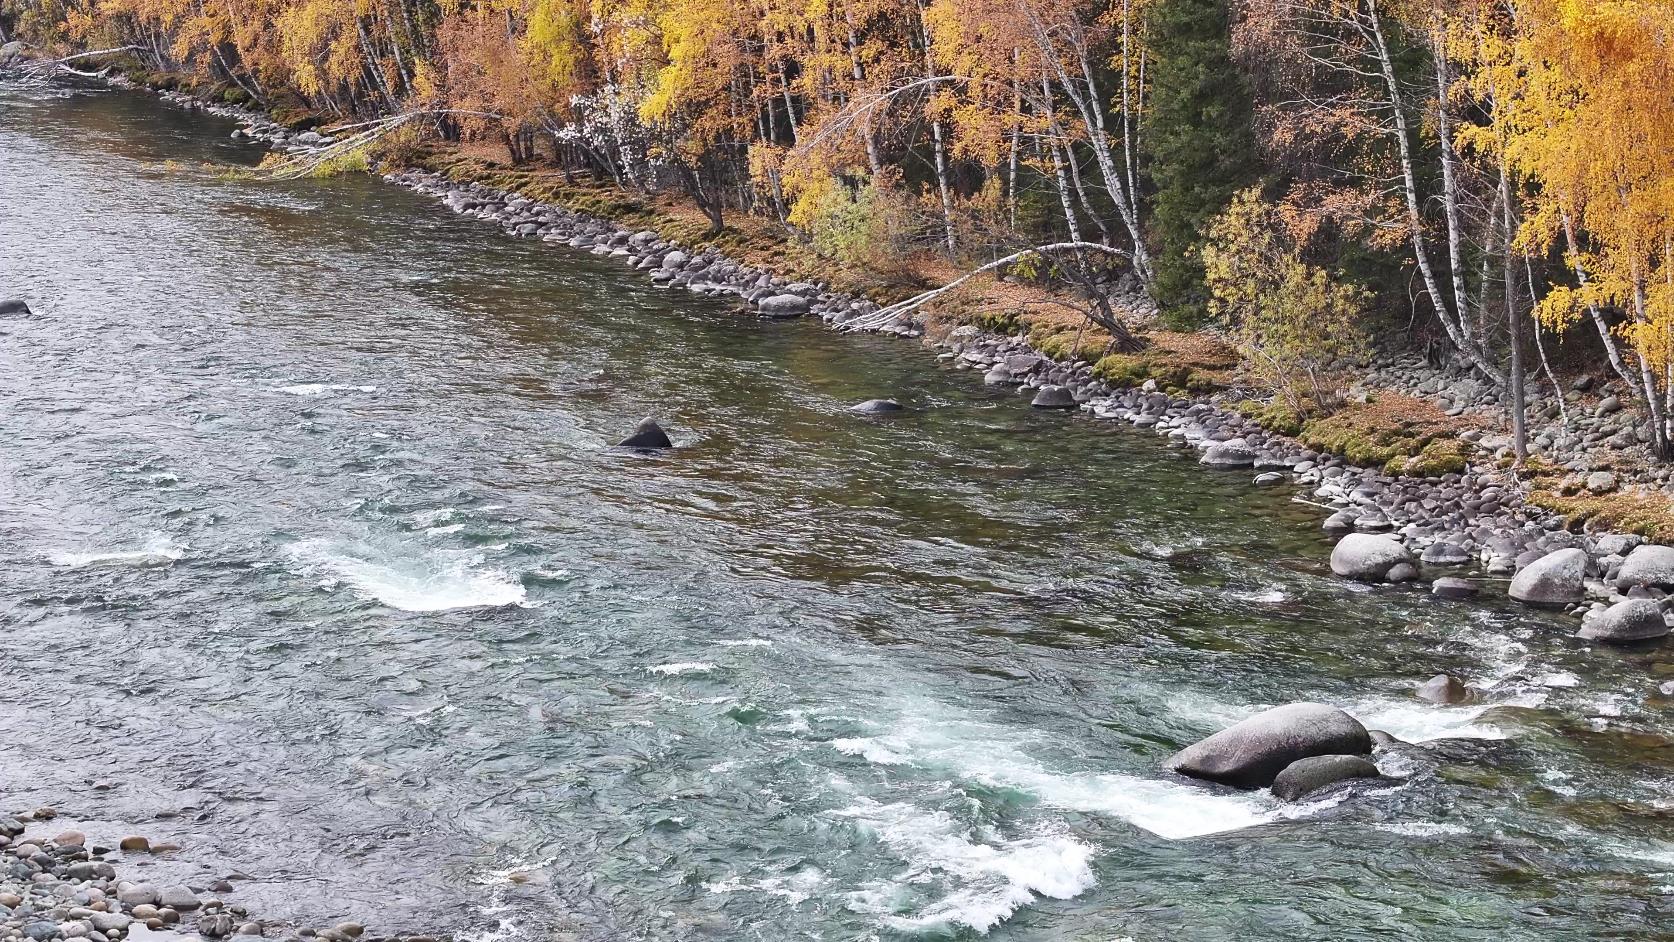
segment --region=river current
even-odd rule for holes
[[[1674,654],[1588,649],[1562,620],[1503,605],[1448,605],[1411,588],[1368,590],[1331,577],[1319,512],[1237,474],[1209,473],[1155,436],[1076,414],[1043,413],[902,341],[834,335],[814,323],[768,323],[652,284],[614,262],[501,233],[369,176],[277,184],[227,174],[261,155],[227,138],[231,123],[177,111],[139,93],[0,87],[0,297],[26,297],[34,314],[0,319],[0,810],[51,805],[98,840],[139,832],[183,849],[122,865],[145,879],[241,877],[227,899],[269,919],[509,940],[990,938],[994,940],[1674,939],[1674,745],[1656,683],[1674,674]],[[1423,748],[1379,757],[1398,783],[1301,806],[1189,784],[1159,770],[1170,752],[1269,704],[1324,700]],[[1413,684],[1445,669],[1474,685],[1478,703],[1438,708],[1412,698]],[[682,447],[653,457],[608,447],[653,412]],[[913,411],[883,422],[845,414],[850,403],[895,396]]]

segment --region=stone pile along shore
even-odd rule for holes
[[[243,874],[232,874],[203,886],[153,884],[121,879],[116,866],[131,856],[171,850],[170,845],[153,845],[143,836],[124,837],[115,848],[90,842],[83,832],[54,829],[55,809],[43,808],[29,812],[0,815],[0,940],[115,942],[140,939],[150,931],[194,932],[203,939],[271,937],[314,942],[437,942],[429,936],[385,937],[370,934],[358,923],[342,923],[329,928],[281,930],[255,919],[241,906],[219,898],[232,893]]]
[[[1329,512],[1322,528],[1341,539],[1332,555],[1332,570],[1343,577],[1376,582],[1425,582],[1439,598],[1464,599],[1508,579],[1510,597],[1531,605],[1559,608],[1583,619],[1578,635],[1589,641],[1647,641],[1668,634],[1669,593],[1674,592],[1674,548],[1645,545],[1637,535],[1569,533],[1561,516],[1525,503],[1525,489],[1512,475],[1489,469],[1417,479],[1359,467],[1266,430],[1216,397],[1196,399],[1167,395],[1150,382],[1139,388],[1116,388],[1094,377],[1090,364],[1056,362],[1031,347],[1023,337],[1005,337],[965,325],[934,341],[942,360],[957,369],[980,370],[989,385],[1015,387],[1041,409],[1078,409],[1095,417],[1149,430],[1201,452],[1200,462],[1210,469],[1253,472],[1256,485],[1301,485],[1311,502]],[[558,243],[624,262],[661,284],[709,297],[734,296],[761,316],[775,319],[814,316],[839,329],[880,310],[875,303],[737,262],[718,252],[673,244],[652,230],[628,231],[612,222],[472,182],[457,182],[429,171],[407,170],[384,175],[385,180],[441,200],[453,211],[497,225],[509,235]],[[1589,472],[1591,449],[1642,450],[1609,384],[1582,378],[1564,392],[1534,393],[1536,446],[1578,473]],[[1453,415],[1494,409],[1493,395],[1468,377],[1451,376],[1411,356],[1383,360],[1361,382],[1436,398]],[[207,104],[182,93],[164,92],[166,100],[244,122],[234,135],[287,151],[309,150],[330,140],[314,132],[295,133],[244,107]],[[911,313],[866,330],[918,339],[926,325]],[[1485,466],[1507,446],[1498,436],[1472,430],[1461,437],[1476,446]],[[1616,488],[1615,474],[1592,471],[1586,485],[1595,492]],[[1647,480],[1668,481],[1669,469],[1656,469]],[[1560,394],[1573,416],[1561,422]],[[1582,401],[1587,391],[1604,395],[1595,403]]]

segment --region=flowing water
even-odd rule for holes
[[[27,296],[35,313],[0,321],[0,805],[52,804],[99,839],[141,832],[184,849],[123,866],[148,880],[244,874],[230,898],[264,917],[316,925],[351,916],[385,929],[449,931],[482,939],[1068,939],[1072,940],[1645,939],[1674,937],[1674,751],[1656,684],[1674,665],[1663,652],[1586,650],[1565,622],[1510,607],[1442,604],[1414,589],[1365,590],[1329,577],[1318,513],[1236,475],[1209,474],[1153,436],[1076,415],[1044,414],[901,341],[836,336],[811,323],[768,323],[655,287],[610,261],[501,234],[371,178],[258,184],[224,172],[260,155],[226,139],[231,126],[125,93],[0,89],[0,296]],[[1264,705],[1322,699],[1426,748],[1380,758],[1403,782],[1299,807],[1187,784],[1158,770],[1171,751]],[[1430,707],[1409,697],[1413,683],[1444,669],[1469,679],[1482,699],[1469,708]],[[607,447],[651,411],[676,430],[677,452],[649,457]],[[851,402],[897,395],[914,411],[886,422],[846,416]]]

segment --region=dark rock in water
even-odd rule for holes
[[[1410,566],[1411,556],[1399,539],[1388,535],[1353,533],[1343,537],[1332,551],[1330,565],[1335,575],[1362,581],[1385,581],[1395,567],[1405,564]]]
[[[672,447],[672,442],[660,425],[652,418],[648,417],[640,422],[632,434],[618,443],[618,447],[649,449],[664,449]]]
[[[1368,731],[1369,736],[1374,745],[1380,748],[1389,748],[1395,746],[1405,745],[1405,743],[1386,731],[1373,729]]]
[[[1476,584],[1468,579],[1461,579],[1457,576],[1444,576],[1430,584],[1430,592],[1440,599],[1469,599],[1477,594]]]
[[[1434,703],[1447,705],[1463,703],[1470,697],[1469,689],[1456,678],[1447,674],[1439,674],[1418,686],[1414,694],[1421,699]]]
[[[1358,721],[1340,709],[1317,703],[1293,703],[1266,711],[1242,721],[1176,753],[1166,764],[1167,769],[1185,775],[1247,789],[1266,787],[1291,763],[1317,755],[1369,755],[1373,747],[1367,731]]]
[[[1353,532],[1358,514],[1349,510],[1342,510],[1334,513],[1323,522],[1322,529],[1328,534],[1340,536]]]
[[[1328,786],[1354,779],[1377,778],[1380,774],[1376,766],[1368,760],[1357,755],[1319,755],[1295,761],[1283,769],[1273,781],[1271,790],[1274,796],[1286,801],[1295,801]]]
[[[1258,486],[1272,486],[1285,483],[1288,477],[1285,473],[1276,471],[1270,471],[1257,475],[1254,479],[1253,483]]]
[[[1635,547],[1628,554],[1617,574],[1616,583],[1617,589],[1624,590],[1634,586],[1644,586],[1667,590],[1674,589],[1674,547],[1646,544]]]
[[[1418,578],[1419,574],[1417,568],[1408,562],[1401,562],[1391,567],[1385,577],[1388,582],[1395,583],[1409,582]]]
[[[1072,393],[1067,387],[1059,385],[1048,385],[1041,388],[1031,401],[1031,407],[1047,409],[1073,409],[1078,405]]]
[[[20,299],[2,299],[0,303],[0,316],[30,315],[32,313],[26,302]]]
[[[1582,639],[1612,643],[1629,643],[1660,638],[1668,635],[1670,631],[1661,606],[1656,600],[1648,598],[1630,598],[1619,602],[1586,620],[1576,636]]]
[[[892,399],[870,399],[850,407],[847,411],[857,414],[870,415],[889,414],[904,411],[900,403]]]
[[[1508,593],[1513,599],[1535,605],[1558,606],[1580,601],[1583,596],[1587,554],[1580,549],[1568,548],[1549,553],[1523,567],[1512,580]]]

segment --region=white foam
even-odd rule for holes
[[[287,553],[311,568],[323,569],[353,587],[359,595],[408,612],[430,612],[479,607],[496,607],[524,602],[525,591],[521,583],[504,572],[481,568],[482,557],[477,553],[434,552],[406,558],[384,559],[378,553],[346,547],[328,540],[309,540],[287,546]]]
[[[816,868],[811,867],[788,876],[767,878],[751,882],[735,875],[719,881],[714,881],[704,884],[711,894],[728,894],[742,892],[758,892],[787,899],[794,906],[806,901],[819,886],[827,880],[826,876]]]
[[[721,646],[734,647],[769,647],[773,645],[772,641],[767,639],[751,638],[753,639],[735,640],[716,640],[714,643]]]
[[[1547,673],[1535,681],[1542,686],[1552,688],[1567,688],[1579,686],[1580,682],[1579,678],[1571,672],[1565,671]]]
[[[1419,743],[1442,739],[1476,739],[1497,740],[1509,738],[1509,734],[1495,724],[1480,722],[1480,718],[1489,710],[1498,706],[1538,706],[1545,698],[1538,692],[1514,697],[1497,703],[1445,706],[1390,700],[1368,701],[1347,705],[1343,708],[1369,729],[1382,730],[1405,742]]]
[[[150,539],[140,550],[114,551],[64,552],[52,554],[49,558],[53,565],[70,568],[107,567],[150,567],[167,566],[184,557],[186,547],[166,535]]]
[[[352,391],[366,393],[376,392],[377,387],[370,385],[331,384],[319,383],[304,383],[280,387],[279,391],[293,395],[310,398],[324,396],[336,391]]]
[[[945,770],[961,779],[993,787],[1024,791],[1051,808],[1114,816],[1158,836],[1176,840],[1250,827],[1306,813],[1312,809],[1281,806],[1267,794],[1218,792],[1184,783],[1109,772],[1061,772],[1050,770],[1023,752],[1017,743],[1015,731],[986,724],[908,717],[894,730],[877,737],[833,741],[833,747],[884,765],[908,764]]]
[[[1462,825],[1446,822],[1398,822],[1373,825],[1376,830],[1405,836],[1426,837],[1448,835],[1460,835],[1468,833],[1468,828]]]
[[[1066,835],[1042,834],[1009,841],[971,829],[941,810],[923,810],[906,803],[882,804],[865,799],[835,814],[859,823],[907,865],[907,871],[891,881],[877,883],[850,895],[850,909],[879,914],[886,925],[904,932],[963,925],[983,935],[1039,896],[1070,900],[1096,883],[1090,864],[1093,849]],[[908,891],[922,891],[928,886],[947,887],[946,893],[911,916],[901,916],[883,902]]]
[[[653,666],[646,669],[650,672],[665,675],[680,675],[690,673],[705,673],[716,669],[717,665],[707,662],[681,662]]]
[[[1280,604],[1290,600],[1290,596],[1280,587],[1275,586],[1259,591],[1237,591],[1229,593],[1230,597],[1242,601],[1259,604]]]

